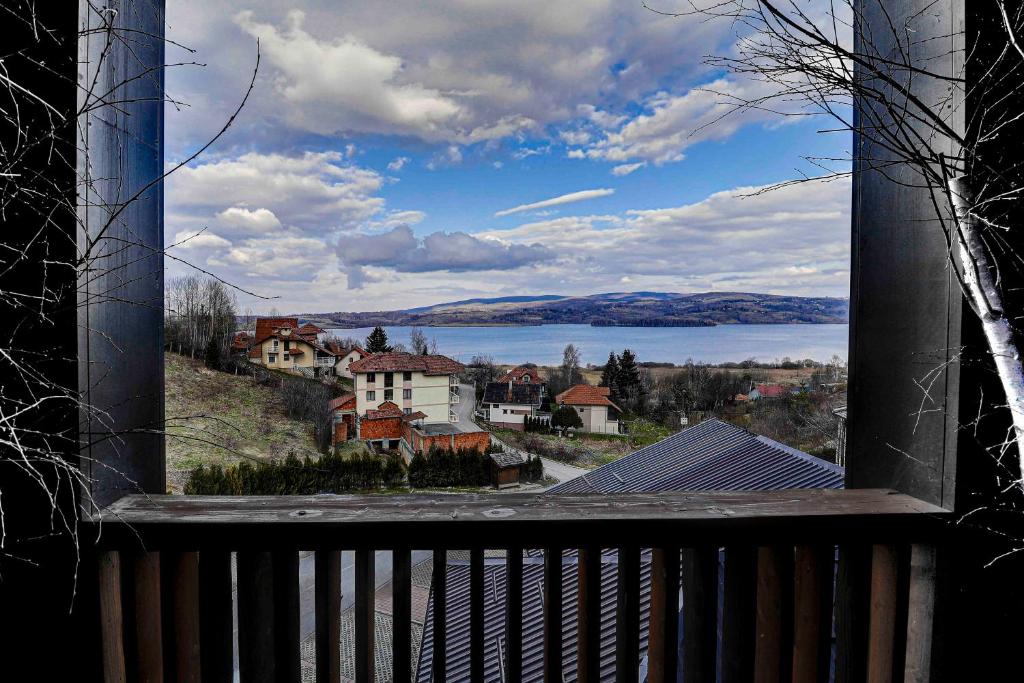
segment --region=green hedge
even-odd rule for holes
[[[400,486],[404,483],[405,468],[400,457],[396,453],[385,459],[368,455],[345,458],[331,454],[312,461],[309,457],[301,460],[290,453],[284,460],[252,464],[245,461],[222,470],[221,466],[200,467],[192,471],[183,491],[188,495],[312,495],[320,493],[344,493],[356,491],[369,491]]]
[[[529,483],[538,482],[542,480],[544,475],[542,462],[540,457],[528,457],[525,464],[521,467],[520,477],[521,481]]]
[[[416,453],[411,460],[408,471],[410,485],[416,488],[470,486],[483,486],[490,483],[490,461],[486,454],[481,454],[480,450],[463,448],[457,450],[443,449],[433,447],[425,457],[422,453]]]

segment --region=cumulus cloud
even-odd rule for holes
[[[410,161],[410,158],[405,156],[400,156],[395,159],[387,164],[387,170],[395,172],[402,170],[405,165]]]
[[[569,157],[624,162],[639,159],[659,165],[682,160],[686,149],[701,141],[727,139],[743,126],[758,123],[779,122],[782,118],[767,105],[760,107],[743,107],[742,103],[758,101],[774,92],[776,86],[758,81],[739,81],[733,78],[722,78],[676,95],[661,90],[646,100],[643,112],[631,119],[599,117],[596,110],[589,117],[606,123],[604,136],[585,147],[570,150]],[[615,168],[627,168],[631,165],[624,164]]]
[[[194,47],[207,69],[172,70],[168,75],[169,91],[196,105],[194,113],[170,111],[170,117],[202,117],[202,124],[189,129],[199,139],[217,130],[231,106],[215,93],[243,91],[248,74],[238,64],[252,64],[255,37],[260,38],[263,57],[259,87],[250,102],[246,117],[258,122],[243,132],[250,136],[256,127],[267,144],[282,144],[281,127],[329,136],[357,133],[411,135],[429,142],[467,144],[503,139],[574,119],[588,103],[623,105],[659,87],[673,87],[707,71],[700,58],[714,51],[732,31],[726,22],[702,22],[696,17],[673,18],[657,16],[639,5],[608,0],[523,1],[503,4],[499,11],[490,3],[467,3],[462,0],[394,0],[383,14],[375,2],[336,3],[329,0],[303,0],[302,11],[281,12],[275,6],[236,13],[237,4],[228,0],[208,0],[202,3],[170,3],[168,14],[169,37]]]
[[[231,228],[258,233],[265,233],[282,227],[281,222],[273,212],[265,208],[259,208],[252,210],[242,207],[233,206],[218,213],[217,218],[219,222]]]
[[[376,194],[385,180],[376,172],[343,162],[342,153],[330,152],[308,152],[299,156],[250,152],[237,157],[225,158],[179,169],[167,179],[167,202],[174,213],[220,214],[235,226],[246,220],[270,222],[270,213],[284,224],[319,233],[328,230],[352,229],[384,208],[384,200]]]
[[[495,217],[500,217],[516,213],[587,200],[614,194],[614,189],[603,188],[599,189],[584,190],[566,194],[536,202],[520,205],[507,209],[499,211],[494,214]]]
[[[482,239],[463,232],[434,232],[421,239],[415,236],[408,226],[400,226],[382,234],[357,234],[345,236],[337,244],[337,253],[343,269],[349,276],[349,287],[357,288],[367,281],[366,267],[383,268],[410,273],[443,271],[462,272],[497,270],[513,270],[553,259],[555,255],[553,251],[539,244],[511,244],[492,239]]]

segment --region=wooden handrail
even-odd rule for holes
[[[807,489],[778,491],[561,495],[495,494],[263,496],[125,496],[90,521],[101,526],[100,547],[122,549],[143,547],[189,549],[213,546],[222,549],[332,548],[343,537],[346,549],[386,549],[433,546],[439,541],[458,542],[448,548],[492,547],[497,533],[505,544],[539,547],[571,538],[574,545],[616,545],[617,536],[643,547],[656,547],[669,540],[665,534],[685,534],[689,544],[764,543],[777,541],[817,543],[826,538],[831,542],[865,540],[871,543],[925,539],[942,528],[946,510],[906,495],[883,489]]]

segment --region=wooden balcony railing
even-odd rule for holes
[[[300,681],[299,551],[315,551],[315,667],[318,681],[340,681],[341,549],[355,551],[355,681],[374,680],[375,550],[392,550],[393,678],[411,681],[411,550],[433,550],[432,680],[447,681],[446,671],[446,571],[448,550],[469,550],[469,679],[484,680],[484,549],[506,549],[505,633],[501,645],[500,680],[514,682],[523,679],[523,549],[543,549],[544,680],[598,680],[601,669],[601,549],[617,549],[615,679],[638,681],[642,628],[647,633],[647,681],[675,681],[680,669],[685,681],[826,681],[833,666],[836,681],[889,681],[917,671],[929,649],[933,591],[928,567],[929,549],[946,527],[943,510],[899,493],[868,489],[608,495],[597,496],[491,495],[252,497],[127,496],[116,503],[100,518],[99,590],[104,669],[108,682],[129,678],[228,681],[233,673],[232,613],[237,608],[240,681]],[[651,548],[649,622],[640,623],[641,560]],[[563,571],[576,572],[574,605],[563,600]],[[563,639],[563,613],[576,611],[576,638]],[[233,604],[231,553],[236,553],[237,604]],[[565,648],[576,648],[573,670],[565,670]],[[577,549],[575,564],[561,561],[566,549]]]

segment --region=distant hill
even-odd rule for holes
[[[588,324],[596,326],[636,326],[685,327],[736,324],[847,323],[850,305],[847,299],[828,297],[802,297],[749,293],[721,292],[690,294],[654,292],[617,292],[580,296],[542,295],[471,299],[397,311],[306,313],[299,316],[323,327],[351,328],[376,326],[446,326]]]

